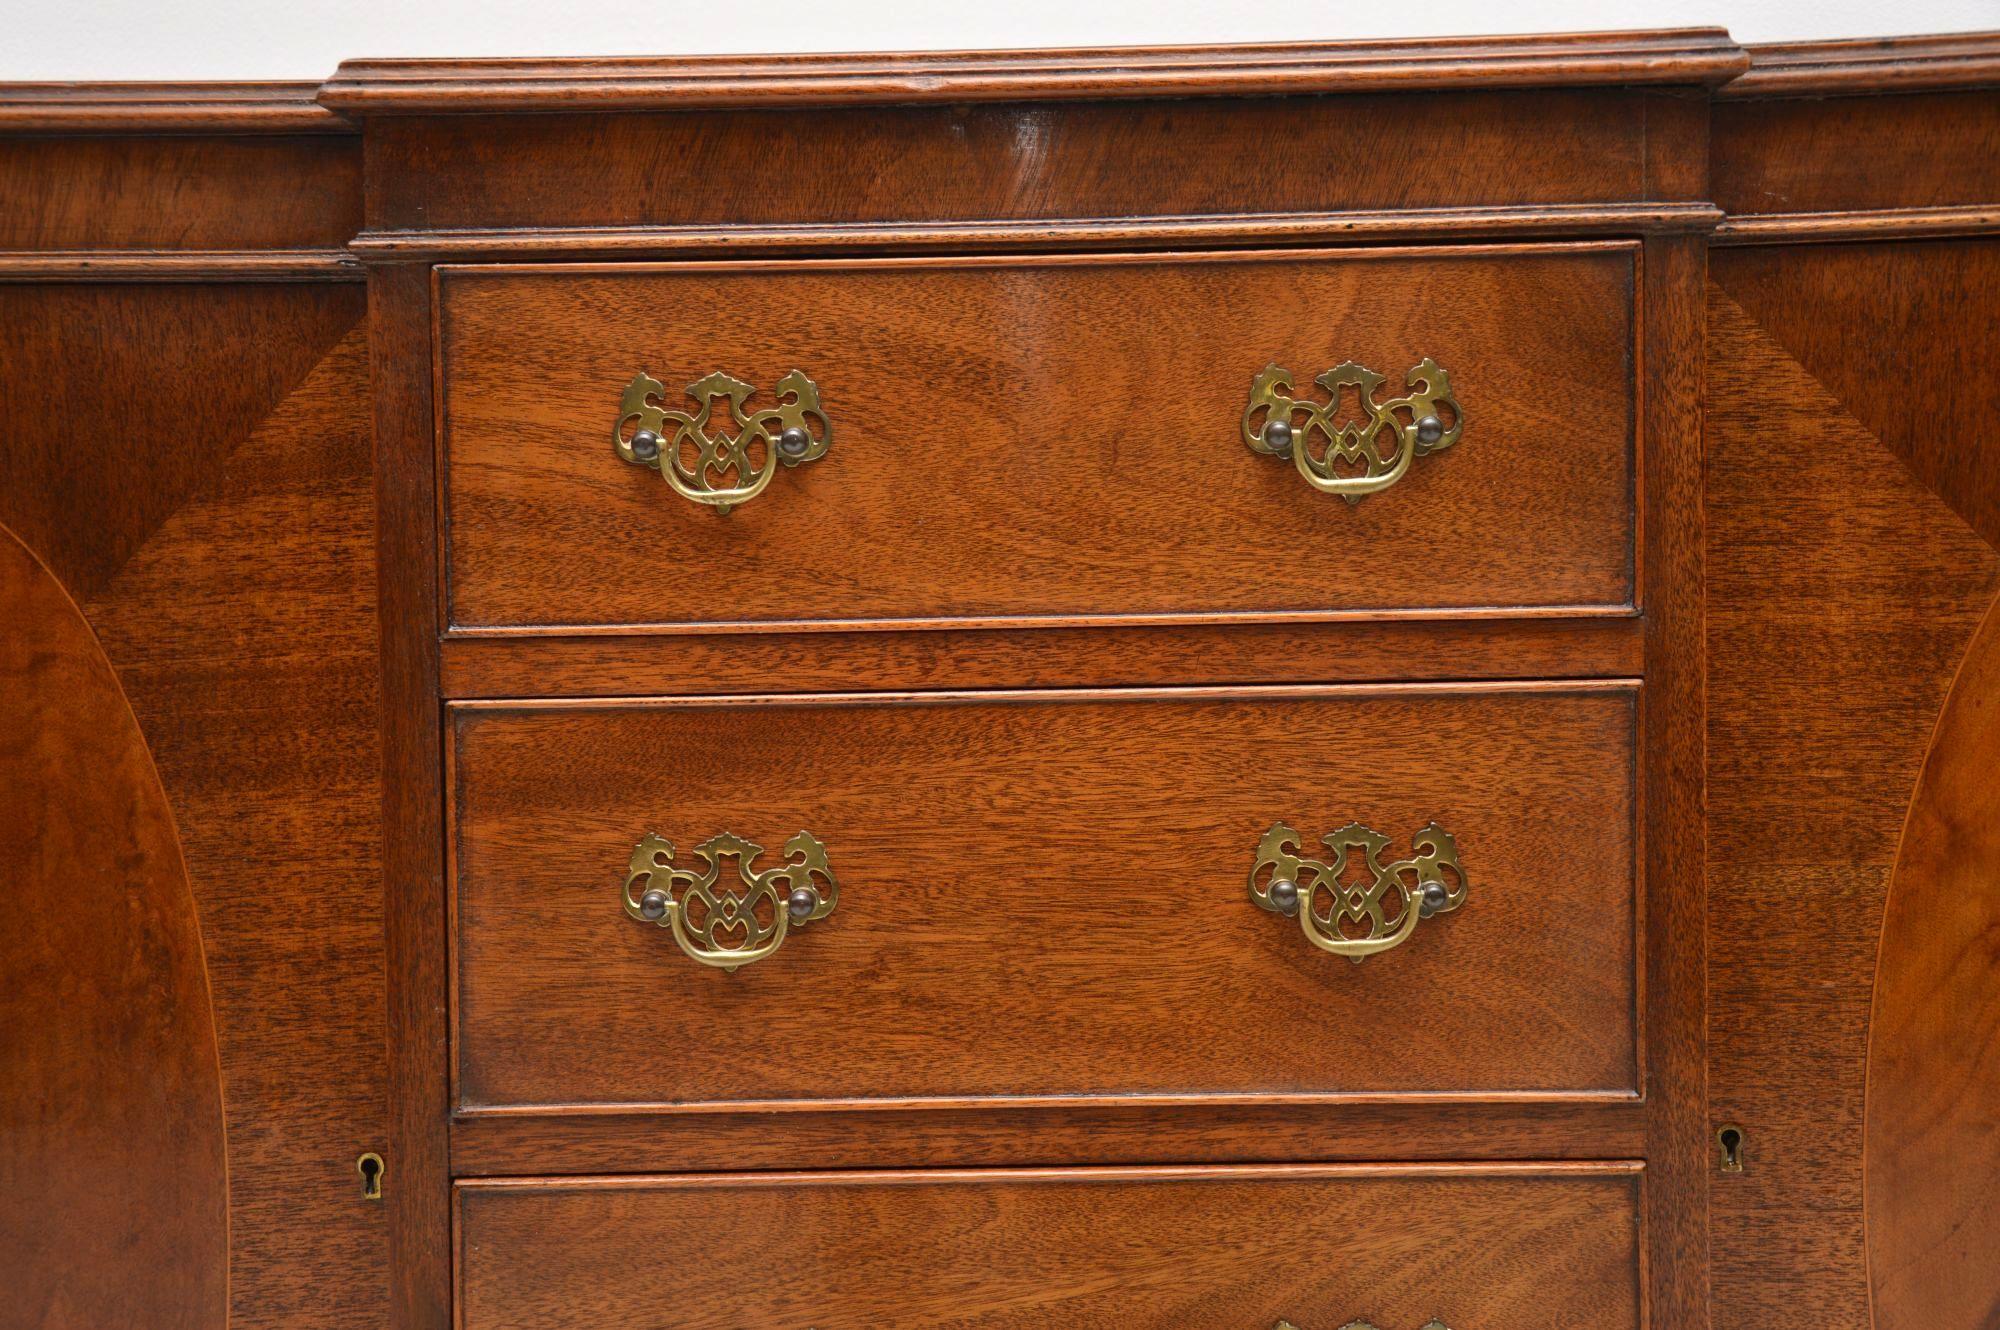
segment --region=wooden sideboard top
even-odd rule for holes
[[[353,60],[345,62],[318,94],[321,104],[349,114],[628,110],[1302,94],[1478,88],[1723,83],[1748,69],[1748,55],[1720,28],[1645,32],[1265,45],[966,52],[522,60]]]

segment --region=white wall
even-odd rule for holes
[[[319,79],[349,56],[553,55],[769,52],[1239,42],[1721,25],[1744,42],[2000,29],[2000,0],[1647,0],[1646,4],[1577,0],[989,0],[0,0],[0,80],[154,79]]]

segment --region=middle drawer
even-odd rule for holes
[[[1631,1098],[1640,1091],[1636,986],[1638,685],[1607,682],[464,704],[451,708],[455,1088],[459,1111],[580,1107],[839,1106],[1417,1095]]]

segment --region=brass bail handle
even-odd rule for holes
[[[839,891],[821,840],[802,829],[784,844],[784,861],[759,870],[754,866],[765,847],[727,832],[713,836],[692,851],[698,867],[676,867],[672,842],[651,832],[640,840],[631,854],[622,893],[625,912],[634,919],[669,929],[680,948],[698,963],[730,972],[776,953],[792,929],[827,917],[835,908]],[[736,883],[724,884],[724,860],[734,860]]]
[[[612,432],[614,451],[627,463],[658,471],[675,493],[723,514],[763,493],[780,467],[792,468],[824,457],[832,441],[831,425],[820,404],[817,384],[795,369],[775,384],[775,405],[753,407],[750,400],[759,391],[751,384],[718,371],[687,385],[685,392],[695,408],[678,410],[668,404],[665,385],[641,371],[625,388]]]
[[[1333,853],[1327,861],[1302,856],[1303,836],[1281,821],[1262,836],[1247,882],[1252,902],[1272,913],[1296,917],[1307,940],[1320,949],[1358,962],[1407,942],[1422,920],[1453,912],[1465,902],[1468,885],[1454,838],[1434,821],[1412,836],[1413,855],[1385,863],[1382,856],[1391,843],[1388,837],[1356,821],[1325,836],[1321,842]]]
[[[1401,481],[1415,459],[1452,447],[1462,436],[1467,418],[1453,394],[1448,373],[1428,356],[1405,375],[1405,395],[1378,401],[1378,392],[1388,377],[1350,360],[1313,380],[1330,395],[1327,403],[1289,396],[1295,384],[1291,372],[1273,363],[1255,376],[1240,426],[1243,441],[1254,453],[1291,459],[1300,475],[1316,490],[1340,496],[1353,505]],[[1356,388],[1363,418],[1339,424],[1343,393],[1346,388]]]

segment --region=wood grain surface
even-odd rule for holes
[[[1868,1052],[1864,1168],[1869,1279],[1876,1330],[2000,1325],[2000,1161],[2000,883],[2000,783],[1992,778],[2000,747],[2000,613],[1989,612],[1951,688],[1915,792],[1889,892],[1878,961]]]
[[[1275,96],[1391,89],[1429,91],[1471,86],[1490,87],[1720,83],[1747,70],[1749,58],[1720,27],[1644,31],[1299,43],[884,53],[753,54],[551,59],[367,59],[345,61],[319,93],[322,104],[353,114],[454,114],[483,110],[567,112],[606,107],[670,109],[770,104],[793,108],[838,104],[1060,100],[1213,96],[1228,93]]]
[[[461,1110],[542,1105],[683,1105],[714,1101],[876,1101],[1140,1095],[1547,1094],[1631,1095],[1636,1089],[1634,853],[1636,694],[1626,686],[986,697],[454,710],[458,1069]],[[771,848],[803,827],[822,839],[843,889],[835,914],[791,935],[777,955],[729,974],[695,965],[663,930],[628,919],[618,901],[633,843],[655,830],[683,849],[728,830]],[[1427,922],[1400,948],[1360,964],[1312,948],[1295,921],[1256,908],[1245,887],[1261,835],[1282,820],[1317,838],[1358,819],[1402,846],[1432,819],[1456,836],[1472,889],[1464,907]]]
[[[0,245],[0,251],[81,251],[113,249],[175,251],[339,248],[359,229],[362,217],[359,139],[340,135],[165,135],[137,133],[82,136],[0,135]],[[0,91],[0,130],[6,126],[5,93]]]
[[[441,689],[453,698],[628,695],[669,687],[677,694],[738,693],[777,688],[806,692],[839,690],[862,678],[886,690],[1243,683],[1415,681],[1628,677],[1643,674],[1645,623],[1637,613],[1623,617],[1530,616],[1470,619],[1412,618],[1315,623],[1142,625],[1029,632],[1005,629],[702,634],[475,636],[448,638],[441,644]]]
[[[1899,457],[1730,296],[1748,250],[1713,255],[1707,362],[1709,569],[1709,1091],[1713,1121],[1745,1128],[1745,1172],[1712,1177],[1713,1324],[1795,1330],[1867,1324],[1870,1297],[1863,1241],[1863,1083],[1877,939],[1899,833],[1941,703],[1970,636],[2000,587],[2000,557],[1909,472]],[[1852,302],[1820,306],[1810,317],[1848,326],[1873,314],[1871,293],[1853,287]],[[1826,249],[1787,250],[1792,262],[1813,264]]]
[[[451,623],[458,628],[1156,616],[1531,606],[1621,607],[1633,597],[1633,251],[1611,245],[1498,251],[1378,252],[1346,256],[782,265],[755,268],[449,269],[440,281]],[[1390,393],[1425,355],[1446,367],[1469,424],[1458,445],[1417,461],[1396,487],[1354,505],[1315,491],[1283,460],[1251,453],[1238,434],[1253,377],[1269,363],[1291,366],[1301,381],[1352,358],[1392,376]],[[640,368],[679,389],[718,369],[764,388],[795,367],[817,380],[834,438],[824,459],[780,474],[766,492],[725,517],[676,496],[656,473],[620,461],[608,441],[623,387]]]
[[[917,1330],[938,1325],[993,1330],[1061,1325],[1082,1330],[1199,1330],[1232,1325],[1267,1330],[1282,1318],[1312,1330],[1334,1330],[1360,1319],[1394,1330],[1414,1330],[1429,1318],[1485,1330],[1636,1330],[1640,1325],[1640,1170],[1632,1164],[1463,1168],[1323,1167],[586,1179],[461,1184],[458,1188],[461,1318],[466,1330],[733,1330],[744,1325],[842,1330]]]
[[[208,972],[229,1122],[229,1313],[234,1326],[356,1330],[383,1324],[383,1208],[361,1199],[354,1158],[383,1144],[382,939],[372,519],[365,346],[359,288],[285,285],[20,285],[0,289],[0,449],[0,517],[39,549],[80,602],[135,712],[179,833]],[[146,1324],[113,1316],[82,1325]]]
[[[1967,423],[2000,414],[2000,321],[1982,315],[2000,303],[2000,244],[1986,238],[1897,243],[1822,245],[1803,255],[1775,247],[1732,252],[1722,261],[1731,297],[1842,403],[1840,407],[1895,453],[1908,470],[1990,545],[2000,546],[2000,456],[1966,442]],[[1936,411],[1917,407],[1896,387],[1904,378],[1939,396]],[[2000,116],[1996,116],[1988,197],[2000,201]]]
[[[2000,92],[1972,91],[1817,99],[1726,102],[1714,107],[1712,199],[1731,215],[1846,213],[2000,203]]]
[[[367,207],[368,231],[480,228],[664,227],[937,222],[1281,217],[1285,215],[1704,200],[1688,165],[1700,159],[1706,120],[1699,98],[1639,89],[1547,89],[1531,91],[1123,101],[823,108],[806,115],[780,110],[683,110],[670,115],[598,113],[371,118]],[[1272,145],[1282,145],[1286,161],[1350,165],[1273,172]]]
[[[83,615],[53,575],[5,527],[0,527],[0,849],[0,879],[6,882],[9,924],[0,956],[0,1280],[7,1288],[6,1324],[40,1328],[139,1325],[167,1330],[223,1330],[228,1323],[230,1194],[220,1065],[199,921],[168,799],[119,680]]]

